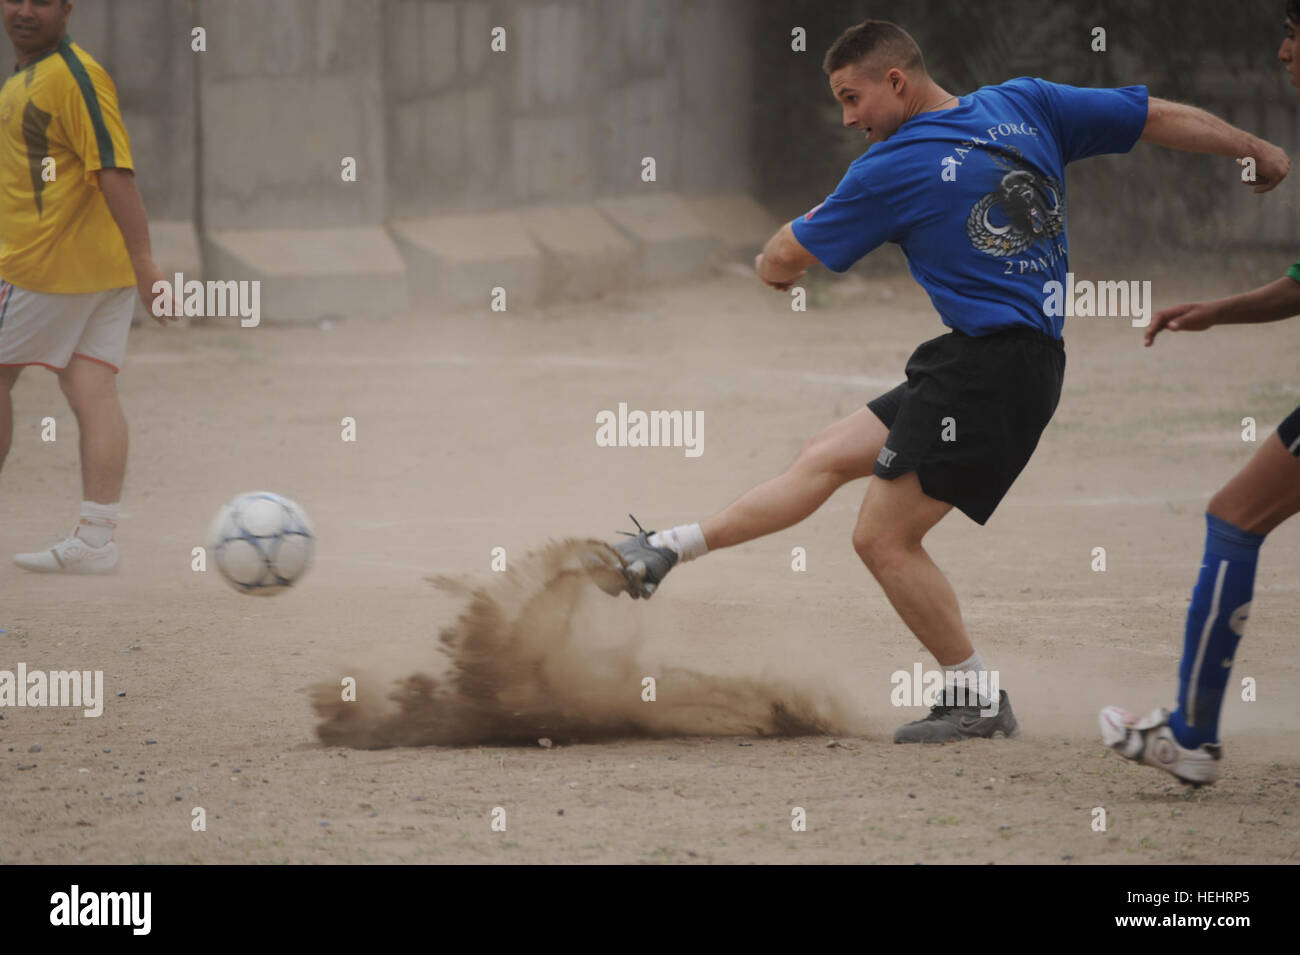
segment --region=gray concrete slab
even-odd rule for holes
[[[541,249],[534,243],[519,216],[512,213],[490,213],[475,215],[445,216],[395,220],[389,226],[408,267],[411,299],[416,309],[482,309],[489,312],[494,288],[506,289],[506,307],[512,313],[537,307],[541,300],[543,258]]]
[[[597,209],[637,244],[639,251],[635,280],[638,284],[697,277],[709,273],[721,260],[722,246],[680,196],[659,191],[652,195],[603,199],[596,202]]]
[[[544,255],[541,288],[542,300],[547,303],[590,298],[630,285],[637,273],[639,248],[593,207],[584,203],[526,208],[518,213],[522,224]]]
[[[387,316],[404,312],[408,306],[406,266],[393,241],[381,226],[347,228],[224,230],[209,233],[203,244],[206,280],[261,280],[262,322],[278,324],[316,322],[322,319],[348,320]]]

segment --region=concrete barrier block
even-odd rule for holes
[[[515,12],[516,24],[511,32],[510,48],[517,59],[516,74],[516,108],[522,112],[536,108],[574,104],[581,86],[583,74],[587,67],[582,53],[583,11],[576,6],[565,3],[530,3],[517,6]]]
[[[644,283],[695,278],[709,273],[717,263],[721,246],[681,198],[671,193],[660,192],[652,195],[597,200],[597,209],[639,246],[637,282]]]
[[[398,99],[406,99],[445,87],[456,77],[458,65],[457,49],[459,41],[456,10],[454,3],[423,0],[399,0],[391,7],[392,15],[388,27],[390,42],[387,66],[391,91]]]
[[[314,67],[319,72],[341,72],[375,68],[380,60],[380,34],[378,30],[365,30],[359,37],[357,29],[357,22],[374,23],[382,22],[383,8],[380,0],[316,0],[315,19]]]
[[[166,12],[159,0],[118,0],[113,5],[112,23],[114,59],[110,72],[118,91],[119,99],[135,102],[157,112],[166,112],[168,102],[167,68],[173,55],[191,56],[188,45],[180,46],[185,39],[178,34],[175,39],[175,49],[160,50],[146,56],[129,54],[140,43],[140,38],[159,34],[159,25],[168,23]],[[81,8],[73,7],[78,14]],[[68,31],[72,33],[71,20]],[[95,53],[86,47],[98,59]]]
[[[515,119],[511,130],[512,140],[509,151],[513,161],[513,195],[519,201],[567,198],[594,193],[593,156],[588,144],[593,119],[585,114],[544,118],[522,117]]]
[[[259,4],[256,19],[240,21],[243,28],[243,42],[260,42],[260,70],[266,76],[293,76],[302,74],[311,59],[312,32],[311,27],[313,0],[278,0],[272,3]],[[356,42],[361,42],[366,32],[379,29],[373,22],[368,24],[362,17],[352,20]]]
[[[405,263],[386,231],[380,226],[349,228],[226,230],[210,232],[204,242],[205,280],[261,280],[262,322],[278,324],[315,322],[325,318],[346,320],[385,317],[404,312],[408,305]]]
[[[377,224],[383,217],[385,186],[383,113],[377,77],[340,74],[326,76],[281,78],[274,81],[242,79],[211,84],[204,92],[203,121],[206,130],[224,130],[226,135],[205,137],[203,193],[207,226],[214,229],[330,227],[358,221]],[[358,181],[343,182],[341,160],[350,156],[357,160]]]
[[[513,213],[478,214],[394,220],[389,225],[407,264],[412,302],[417,309],[479,309],[489,312],[493,287],[505,288],[509,311],[530,310],[541,302],[542,252],[530,237],[519,216]]]
[[[726,259],[749,263],[782,224],[752,197],[741,195],[716,197],[692,197],[685,200],[692,212],[704,225],[706,229],[718,242]]]
[[[579,300],[607,293],[631,284],[637,275],[639,248],[590,205],[573,205],[535,207],[521,210],[518,215],[527,233],[543,252],[541,295],[544,302]]]
[[[596,186],[601,193],[621,194],[642,186],[643,158],[653,157],[658,188],[677,190],[679,182],[679,133],[676,115],[675,77],[667,75],[636,82],[609,92],[600,98],[597,133],[594,138],[598,174]]]
[[[490,52],[491,32],[492,26],[505,25],[492,23],[489,6],[475,0],[468,0],[460,5],[460,44],[462,68],[465,74],[473,74],[481,69]]]
[[[206,35],[206,52],[192,54],[203,57],[202,67],[205,84],[227,78],[256,76],[262,66],[262,46],[258,38],[261,29],[266,28],[261,22],[261,15],[269,5],[263,0],[200,0],[198,16],[195,26],[204,27]]]

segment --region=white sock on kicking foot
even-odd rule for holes
[[[104,546],[113,538],[117,523],[120,503],[104,504],[88,501],[82,501],[80,520],[74,534],[90,546],[98,548]]]
[[[991,690],[987,675],[980,678],[979,674],[987,674],[987,668],[976,650],[969,658],[957,664],[943,666],[945,685],[945,694],[952,685],[955,678],[948,674],[960,674],[960,682],[964,687],[970,688],[970,681],[966,673],[976,673],[976,687],[982,697]],[[988,704],[994,701],[990,700],[982,700],[982,704]]]
[[[657,532],[649,536],[648,543],[655,547],[666,547],[677,553],[680,561],[684,562],[694,559],[707,553],[707,545],[699,523],[678,526],[668,530]]]

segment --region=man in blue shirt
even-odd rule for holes
[[[822,63],[847,127],[864,132],[870,150],[853,162],[834,194],[773,236],[754,264],[761,280],[784,292],[816,261],[840,272],[883,243],[897,243],[950,333],[920,345],[906,366],[907,381],[810,439],[787,472],[760,485],[708,520],[652,534],[644,531],[617,545],[629,594],[648,598],[675,563],[787,528],[809,516],[843,483],[872,474],[853,535],[855,549],[905,622],[944,669],[949,690],[927,717],[899,728],[894,742],[946,742],[970,737],[1014,737],[1020,732],[1005,691],[999,692],[965,631],[954,590],[921,545],[925,534],[954,507],[983,525],[1028,461],[1059,400],[1065,362],[1060,311],[1047,302],[1050,282],[1066,283],[1068,249],[1064,184],[1066,163],[1100,154],[1128,152],[1140,139],[1168,147],[1256,161],[1257,192],[1274,188],[1290,170],[1286,153],[1201,110],[1148,97],[1146,88],[1081,89],[1024,77],[958,97],[939,87],[926,71],[921,52],[909,34],[890,22],[867,20],[838,37]]]

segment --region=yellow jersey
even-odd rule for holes
[[[20,69],[0,87],[0,278],[18,287],[42,293],[86,293],[136,285],[134,275],[123,237],[98,186],[99,169],[133,169],[129,140],[121,118],[115,86],[104,69],[66,36],[56,49]]]

